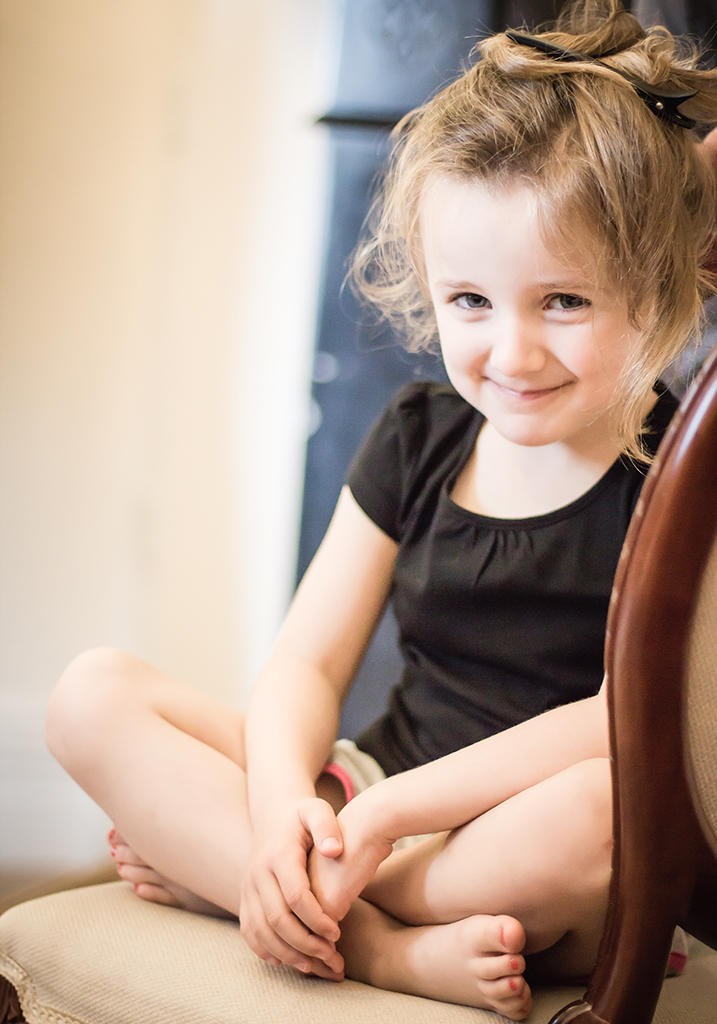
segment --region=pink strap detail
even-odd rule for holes
[[[335,777],[341,782],[345,790],[347,803],[355,797],[355,786],[350,774],[344,767],[334,762],[329,762],[323,767],[322,771]]]
[[[669,957],[667,968],[678,973],[682,973],[686,965],[688,957],[686,953],[676,950],[672,950]]]

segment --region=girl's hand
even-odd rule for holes
[[[252,950],[261,958],[275,965],[287,964],[299,970],[335,980],[343,979],[343,959],[334,947],[340,933],[337,922],[325,913],[311,890],[307,873],[307,856],[312,847],[321,851],[323,861],[338,856],[342,850],[341,831],[329,803],[317,798],[307,798],[285,809],[267,825],[257,830],[241,891],[241,932]]]
[[[374,875],[378,867],[392,851],[392,840],[376,833],[370,812],[370,804],[359,796],[352,801],[340,812],[338,819],[343,835],[343,852],[339,855],[326,855],[321,847],[316,846],[309,855],[309,875],[312,890],[324,910],[333,920],[340,921],[345,916],[353,900],[357,898]]]

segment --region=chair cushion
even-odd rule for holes
[[[140,901],[127,883],[120,882],[52,895],[14,907],[0,918],[0,971],[16,986],[26,1020],[32,1024],[236,1024],[312,1024],[342,1020],[346,1024],[492,1024],[502,1019],[495,1014],[380,990],[352,981],[335,984],[300,975],[289,968],[273,968],[258,960],[247,948],[235,923],[207,918]],[[541,995],[541,1013],[546,1020],[551,1012],[580,994],[580,990],[568,989]]]
[[[314,1024],[318,1021],[365,1024],[497,1024],[505,1019],[493,1013],[375,989],[353,981],[336,984],[305,977],[289,969],[268,967],[250,952],[234,923],[204,917],[140,901],[127,883],[119,882],[51,895],[14,907],[0,918],[0,973],[16,987],[27,1024]],[[691,960],[684,977],[666,981],[658,1024],[714,1024],[717,1001],[717,954]],[[582,989],[557,987],[538,991],[532,1021],[545,1023],[559,1007],[582,995]]]

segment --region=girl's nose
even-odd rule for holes
[[[505,377],[514,378],[538,372],[545,366],[547,355],[539,325],[531,323],[529,319],[518,316],[501,318],[495,325],[495,332],[489,360],[491,366]]]

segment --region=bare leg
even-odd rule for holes
[[[113,827],[108,836],[111,855],[120,877],[132,884],[137,895],[150,901],[207,915],[228,918],[235,917],[229,911],[205,899],[155,870],[144,858],[133,849],[117,829]],[[318,778],[316,787],[317,795],[328,802],[337,814],[346,803],[345,792],[340,782],[332,775],[325,773]]]
[[[529,957],[530,976],[553,980],[576,980],[592,970],[604,919],[610,870],[611,834],[610,772],[607,760],[597,759],[580,763],[505,802],[453,833],[438,836],[388,857],[362,895],[386,913],[375,914],[358,900],[344,920],[339,948],[346,959],[346,975],[387,987],[453,1001],[497,1008],[505,1015],[520,1020],[529,1010],[529,989],[510,985],[523,986],[521,949]],[[495,922],[501,922],[503,940]]]
[[[239,909],[239,885],[251,841],[251,827],[247,806],[243,714],[179,683],[140,660],[118,651],[96,650],[81,656],[70,665],[52,696],[48,711],[47,739],[51,751],[88,794],[106,811],[141,860],[189,891],[235,915]]]
[[[146,867],[148,874],[137,890],[159,902],[179,902],[185,907],[238,917],[243,883],[253,841],[246,785],[243,714],[188,687],[138,659],[113,649],[97,649],[80,656],[68,667],[52,695],[47,715],[47,740],[50,750],[79,784],[112,818],[140,868]],[[270,943],[258,942],[256,952],[272,963],[283,962],[337,981],[343,964],[331,941],[307,929],[299,917],[282,911],[283,934],[263,929]]]
[[[156,877],[145,879],[176,897],[177,887],[235,915],[239,908],[239,885],[251,839],[244,768],[243,723],[242,715],[180,684],[135,658],[114,651],[95,651],[73,662],[52,698],[48,716],[48,744],[60,761],[112,818],[143,866]],[[555,878],[533,867],[532,833],[557,835],[566,818],[551,813],[549,793],[536,801],[537,786],[446,838],[430,841],[407,855],[393,854],[369,888],[368,897],[389,914],[358,909],[358,929],[344,928],[347,949],[355,948],[351,934],[384,935],[383,976],[377,983],[414,992],[420,983],[422,994],[485,1006],[487,983],[500,981],[491,996],[507,1008],[502,989],[521,983],[519,963],[517,976],[496,962],[507,953],[519,953],[514,940],[497,945],[486,922],[466,921],[477,913],[492,915],[508,913],[525,919],[531,953],[583,934],[584,913],[568,913],[572,894],[559,887],[565,912],[543,915],[556,887],[536,894],[534,887]],[[449,983],[421,969],[421,964],[460,962]],[[568,789],[573,803],[593,805],[579,771]],[[571,836],[579,822],[569,802],[567,819]],[[481,1001],[465,996],[478,979]],[[557,803],[567,795],[558,783]],[[521,1007],[508,1014],[520,1020]],[[517,999],[529,998],[522,989],[516,992]],[[162,883],[171,878],[174,894]],[[602,903],[594,915],[601,920]],[[462,882],[457,896],[455,878]],[[548,855],[547,869],[555,866]]]

